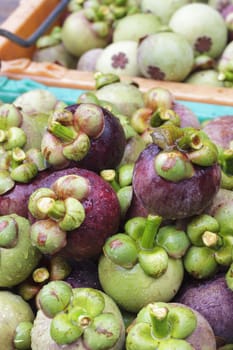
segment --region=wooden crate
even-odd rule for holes
[[[3,23],[1,24],[1,28],[5,29],[19,36],[24,39],[26,39],[42,24],[44,20],[52,11],[59,3],[59,0],[21,0],[19,5]],[[0,60],[8,60],[25,57],[31,57],[35,47],[25,48],[20,46],[16,44],[4,37],[0,35]]]
[[[32,62],[31,58],[35,47],[25,48],[18,46],[6,38],[0,37],[0,58],[2,61],[0,75],[6,76],[13,79],[30,78],[49,86],[69,87],[78,89],[91,90],[95,88],[95,82],[93,73],[67,69],[58,65],[46,62],[42,63]],[[137,82],[142,91],[145,91],[152,87],[163,87],[169,89],[178,100],[190,101],[220,105],[233,106],[233,88],[224,88],[192,85],[183,83],[158,81],[139,77],[121,77],[122,80]],[[12,13],[2,25],[2,28],[7,29],[23,38],[28,38],[42,23],[45,19],[59,3],[59,0],[21,0],[19,7]]]

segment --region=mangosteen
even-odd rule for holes
[[[201,282],[195,279],[187,279],[182,285],[174,299],[175,302],[182,303],[194,309],[204,316],[211,326],[215,335],[218,339],[218,342],[231,343],[233,342],[232,325],[233,303],[233,292],[228,287],[226,283],[225,274],[220,272],[211,278]]]
[[[10,287],[15,286],[26,279],[36,267],[41,257],[41,254],[37,248],[32,245],[30,234],[30,224],[28,220],[13,213],[9,215],[0,216],[0,253],[1,257],[0,272],[0,287]]]
[[[31,332],[31,346],[32,350],[43,350],[41,349],[54,350],[65,349],[70,350],[81,349],[79,350],[92,349],[121,350],[123,346],[125,337],[125,329],[123,319],[119,309],[113,300],[107,295],[99,290],[91,288],[73,288],[64,281],[56,281],[49,283],[42,288],[38,296],[38,311]]]
[[[119,305],[121,309],[134,313],[139,311],[143,307],[149,303],[155,301],[162,301],[166,302],[172,299],[177,292],[182,282],[184,272],[183,268],[182,257],[189,245],[189,241],[184,232],[179,232],[173,227],[167,227],[168,232],[158,228],[163,220],[158,216],[149,215],[146,217],[134,217],[125,222],[124,233],[120,233],[113,235],[107,239],[103,247],[103,253],[99,260],[98,270],[99,272],[99,279],[102,289]],[[170,238],[170,243],[167,244]]]
[[[117,21],[114,27],[113,32],[113,42],[133,40],[139,43],[139,40],[147,35],[155,33],[159,31],[162,27],[161,22],[157,15],[152,13],[137,13],[129,16],[125,16],[125,17]]]
[[[141,73],[144,77],[157,80],[182,81],[190,74],[194,63],[194,56],[192,47],[184,35],[174,32],[159,32],[154,34],[150,34],[140,41],[137,52],[138,65]]]
[[[181,303],[151,302],[139,311],[135,320],[128,328],[126,339],[126,350],[141,349],[154,349],[169,350],[173,349],[196,350],[216,350],[216,344],[215,337],[211,327],[207,320],[198,312],[192,308]]]
[[[110,39],[109,30],[108,25],[103,22],[101,26],[96,25],[87,18],[84,11],[77,11],[68,15],[63,23],[61,35],[62,41],[65,47],[68,52],[76,57],[80,57],[83,53],[91,49],[96,48],[103,48],[109,43]]]
[[[170,18],[175,11],[181,7],[189,3],[191,1],[187,0],[169,0],[165,1],[161,0],[153,1],[155,0],[142,0],[141,3],[141,8],[143,12],[150,12],[157,15],[163,24],[168,24]]]
[[[118,80],[119,81],[109,84],[105,85],[99,88],[95,91],[95,95],[99,100],[106,101],[116,107],[119,112],[123,115],[127,116],[130,118],[135,111],[139,108],[144,106],[143,95],[141,91],[134,84],[130,84],[126,82],[122,82]]]
[[[0,290],[0,329],[1,349],[7,350],[18,349],[30,349],[31,340],[30,333],[34,319],[34,315],[32,310],[28,303],[25,301],[18,295],[10,291]]]
[[[110,44],[104,48],[102,52],[99,56],[96,62],[96,71],[104,73],[111,73],[116,74],[120,76],[122,75],[131,76],[139,76],[140,73],[137,61],[137,51],[138,45],[136,41],[132,40],[120,40],[122,41],[117,41]]]
[[[152,214],[160,215],[165,219],[179,219],[195,215],[200,213],[209,206],[220,187],[221,177],[221,169],[217,162],[218,156],[217,147],[210,140],[204,132],[198,129],[190,128],[180,128],[173,125],[166,124],[153,129],[152,137],[154,142],[147,147],[141,153],[135,164],[133,178],[133,187],[135,194],[140,200],[145,208]]]
[[[195,85],[203,85],[208,86],[223,87],[224,85],[224,83],[220,80],[219,79],[219,73],[216,71],[218,70],[210,69],[207,69],[198,71],[192,73],[186,78],[185,83],[187,83]]]
[[[68,52],[62,43],[53,46],[42,48],[37,48],[34,52],[32,58],[33,61],[38,62],[49,62],[60,65],[60,66],[65,67],[69,69],[73,69],[76,67],[77,61],[77,57],[75,57]]]
[[[95,49],[91,49],[82,54],[78,60],[76,68],[80,71],[90,71],[95,72],[96,70],[96,62],[103,50],[103,48],[93,48]]]
[[[188,40],[194,51],[195,56],[202,54],[206,54],[213,58],[218,58],[223,51],[227,43],[227,29],[225,21],[219,12],[207,4],[197,3],[191,3],[183,6],[174,12],[169,22],[169,26],[173,32],[180,34]]]
[[[93,103],[81,103],[68,106],[64,109],[56,110],[49,119],[47,129],[43,136],[41,143],[41,152],[48,163],[56,169],[63,168],[74,165],[98,172],[107,168],[115,168],[121,161],[126,143],[124,130],[119,121],[111,112]]]

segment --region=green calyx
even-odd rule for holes
[[[183,306],[161,302],[156,302],[148,304],[148,305],[140,310],[134,323],[129,329],[126,340],[126,346],[127,350],[139,349],[139,348],[148,350],[157,348],[160,349],[172,349],[176,348],[188,350],[192,348],[188,342],[185,339],[195,331],[197,324],[196,316],[190,308]]]
[[[15,246],[17,242],[18,234],[18,228],[17,223],[13,218],[9,216],[10,217],[1,217],[0,220],[0,247],[3,248],[10,248]]]
[[[47,131],[44,133],[41,144],[42,153],[47,162],[55,166],[66,166],[71,161],[77,162],[83,159],[87,154],[91,146],[91,139],[96,138],[102,133],[104,126],[104,114],[102,109],[96,104],[87,102],[85,103],[80,103],[77,107],[74,113],[66,109],[58,109],[53,112],[48,121]]]
[[[27,321],[24,322],[20,322],[16,328],[15,332],[14,341],[14,345],[15,349],[20,350],[27,350],[31,348],[31,331],[33,324],[32,322]]]
[[[168,123],[154,129],[152,133],[152,141],[159,146],[163,151],[158,154],[155,159],[155,169],[160,176],[170,181],[174,181],[175,182],[192,177],[194,173],[193,164],[201,166],[210,166],[218,162],[218,150],[215,144],[210,141],[210,140],[204,132],[190,127],[180,128],[171,123]]]
[[[63,281],[53,281],[48,283],[44,286],[43,287],[39,293],[38,298],[39,305],[42,310],[47,316],[51,318],[67,308],[70,302],[72,295],[72,287],[67,283]]]
[[[218,222],[215,218],[211,216],[206,214],[202,214],[194,218],[188,223],[187,228],[187,234],[192,244],[196,245],[197,246],[217,246],[219,242],[219,226]]]
[[[218,264],[215,258],[215,251],[212,249],[208,247],[204,246],[203,247],[191,246],[188,250],[183,259],[184,263],[185,270],[196,279],[202,279],[210,277],[214,275],[218,269]]]
[[[162,220],[162,217],[149,215],[147,218],[139,217],[135,217],[127,221],[125,225],[125,233],[119,233],[107,239],[103,249],[104,254],[115,264],[127,269],[131,269],[137,263],[139,263],[144,272],[148,275],[157,278],[164,274],[167,270],[169,257],[167,252],[163,247],[156,244],[155,238]]]
[[[66,243],[66,232],[78,229],[85,219],[85,210],[81,200],[85,198],[89,192],[89,182],[84,177],[73,175],[69,175],[58,178],[51,186],[51,188],[39,188],[30,195],[28,207],[30,213],[38,220],[33,223],[31,230],[31,237],[33,244],[44,253],[53,254],[64,247]]]
[[[39,293],[39,300],[44,312],[49,311],[52,318],[50,329],[50,335],[55,342],[60,345],[67,345],[79,340],[81,336],[85,346],[94,350],[101,349],[110,349],[119,339],[121,332],[121,324],[117,316],[110,310],[105,312],[106,306],[106,300],[103,293],[97,290],[90,288],[77,288],[73,289],[66,283],[62,281],[49,282]]]
[[[12,104],[5,103],[0,106],[0,130],[7,130],[12,127],[20,127],[22,123],[22,114],[18,108]]]
[[[169,181],[176,182],[178,182],[182,180],[191,178],[193,176],[194,172],[193,166],[185,154],[178,151],[171,150],[173,151],[165,151],[161,152],[156,156],[155,161],[155,169],[158,175],[165,179]]]
[[[112,84],[118,82],[120,82],[120,80],[119,76],[116,75],[111,73],[105,74],[100,72],[96,72],[94,75],[95,82],[95,86],[97,90],[103,87],[104,86]]]
[[[186,233],[182,230],[178,229],[172,225],[167,225],[160,228],[156,236],[156,243],[160,246],[164,248],[169,256],[175,258],[175,259],[183,257],[187,251],[190,245],[190,241]]]
[[[51,188],[39,188],[30,195],[28,209],[34,217],[38,219],[49,219],[54,220],[63,231],[70,231],[79,227],[85,219],[85,210],[80,200],[86,197],[89,192],[89,184],[87,180],[80,176],[72,175],[68,175],[60,178],[51,185]]]

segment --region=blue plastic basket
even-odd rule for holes
[[[48,90],[52,92],[56,96],[58,100],[61,100],[69,104],[77,103],[76,102],[78,98],[84,91],[84,90],[69,88],[64,88],[47,86],[30,79],[12,80],[6,77],[2,76],[0,79],[0,100],[6,103],[10,103],[14,101],[19,95],[23,93],[31,90],[40,88]],[[214,104],[200,103],[189,101],[183,101],[181,100],[179,101],[191,109],[197,116],[201,122],[225,115],[233,115],[233,105],[231,106],[218,105]]]

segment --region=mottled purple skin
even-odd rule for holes
[[[184,283],[183,284],[180,289],[174,300],[176,302],[182,303],[194,309],[203,315],[212,327],[216,337],[223,342],[229,343],[233,343],[233,334],[232,330],[233,318],[233,292],[227,287],[225,279],[225,274],[221,273],[208,280],[202,281],[191,279]]]
[[[172,109],[179,115],[180,119],[180,126],[181,128],[188,127],[192,127],[198,129],[200,129],[201,125],[200,122],[194,112],[186,106],[182,104],[177,102],[173,102]]]
[[[82,55],[79,59],[77,65],[77,70],[82,71],[90,71],[95,72],[96,70],[96,63],[99,57],[103,50],[103,48],[96,48],[89,50]]]
[[[70,264],[72,269],[71,273],[69,275],[65,280],[67,282],[73,287],[71,288],[84,288],[82,287],[88,288],[101,289],[101,286],[98,277],[98,270],[97,263],[91,260],[75,261],[73,260]]]
[[[197,319],[197,324],[196,328],[191,335],[184,339],[188,342],[188,343],[192,345],[195,350],[216,350],[216,341],[214,333],[212,328],[207,319],[199,312],[193,308],[189,305],[186,305],[187,306],[193,311]],[[176,306],[185,307],[184,303],[178,301],[176,302],[171,302],[170,305],[176,307]]]
[[[0,195],[0,215],[6,215],[14,213],[27,218],[28,216],[28,201],[29,197],[33,191],[40,187],[41,182],[45,181],[47,177],[52,174],[52,170],[46,170],[39,173],[35,179],[33,179],[30,183],[26,184],[20,183],[16,183],[13,189],[2,195]]]
[[[160,150],[157,145],[152,144],[142,151],[134,167],[133,182],[133,187],[135,194],[141,201],[143,206],[147,209],[149,213],[160,215],[165,219],[179,219],[195,215],[202,213],[205,208],[210,205],[215,195],[220,187],[221,174],[220,167],[216,164],[205,168],[194,165],[195,173],[190,179],[187,179],[177,182],[168,181],[159,176],[156,172],[154,166],[154,159]]]
[[[225,149],[229,148],[230,143],[233,139],[233,115],[225,115],[227,116],[222,116],[209,121],[204,125],[203,129],[205,132],[213,142],[222,147]]]
[[[0,214],[5,215],[13,212],[18,214],[20,213],[32,220],[27,210],[28,200],[31,193],[39,187],[49,187],[60,177],[65,175],[74,174],[87,178],[90,183],[90,191],[87,197],[82,202],[85,209],[85,220],[78,229],[71,231],[67,234],[67,246],[60,252],[65,256],[79,260],[91,258],[98,256],[102,252],[102,247],[107,237],[117,232],[120,221],[120,208],[118,199],[115,192],[110,185],[95,173],[89,170],[78,168],[70,168],[48,173],[46,176],[37,177],[30,185],[17,185],[15,189],[7,194],[0,196]]]
[[[104,112],[104,128],[101,134],[96,138],[91,138],[91,145],[90,149],[88,153],[83,160],[73,163],[73,166],[76,166],[94,171],[99,172],[104,169],[112,168],[116,168],[119,164],[123,156],[126,144],[126,140],[123,128],[120,123],[118,119],[110,112],[106,109],[102,108]],[[74,113],[78,105],[74,104],[75,105],[68,106],[67,109]]]

